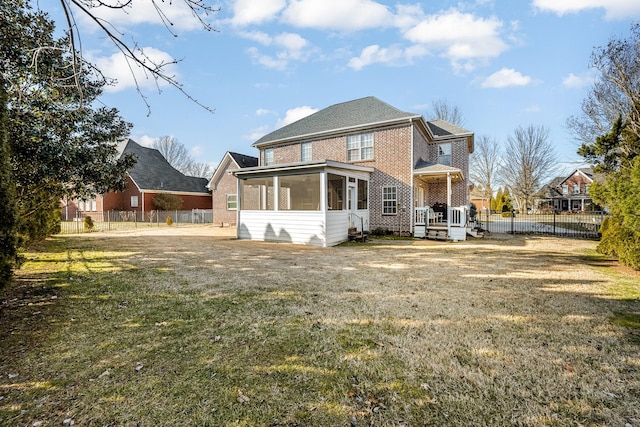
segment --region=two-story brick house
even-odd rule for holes
[[[463,227],[466,216],[464,210],[469,201],[468,182],[469,155],[473,150],[474,138],[473,133],[440,120],[428,122],[420,115],[401,111],[371,96],[330,106],[262,137],[252,145],[259,150],[259,166],[232,170],[233,175],[238,178],[237,210],[238,238],[283,241],[328,246],[347,240],[349,227],[364,230],[383,229],[425,236],[427,228],[439,227],[444,238],[464,239],[465,231],[454,233],[453,226]]]
[[[596,180],[602,180],[601,176],[593,172],[592,168],[581,168],[574,170],[569,176],[558,177],[554,178],[550,183],[543,187],[538,195],[538,205],[548,206],[558,212],[582,212],[592,210],[599,210],[600,208],[594,204],[589,192],[590,185]]]

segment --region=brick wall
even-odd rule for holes
[[[587,187],[591,184],[591,180],[586,177],[586,176],[579,172],[575,172],[572,176],[568,177],[563,183],[563,184],[568,186],[568,191],[567,196],[574,195],[574,185],[579,185],[580,193],[578,194],[583,196],[588,195],[587,191]],[[557,189],[562,195],[562,184]]]
[[[283,164],[299,162],[301,158],[301,142],[312,142],[312,160],[331,160],[374,168],[370,179],[369,194],[370,230],[380,227],[395,230],[409,231],[412,212],[413,165],[411,163],[412,135],[413,134],[414,163],[420,158],[436,164],[438,152],[436,142],[428,142],[415,126],[408,123],[388,128],[374,130],[374,156],[372,160],[347,162],[347,134],[323,139],[301,141],[294,144],[285,144],[273,147],[274,153],[274,164]],[[387,186],[397,186],[398,204],[405,207],[405,211],[395,215],[382,215],[382,188]],[[462,170],[466,179],[469,170],[466,139],[452,140],[452,165]],[[428,197],[429,205],[438,202],[447,203],[446,182],[429,184]],[[466,205],[469,199],[467,182],[453,183],[452,206]],[[260,149],[259,159],[263,165],[264,149]]]
[[[231,224],[236,224],[237,218],[237,210],[227,210],[227,194],[237,194],[237,178],[227,172],[232,169],[237,169],[237,165],[227,156],[224,163],[219,166],[221,169],[222,174],[217,182],[213,183],[215,187],[212,193],[213,217],[214,224],[222,224],[226,223]]]

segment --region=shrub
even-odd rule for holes
[[[179,210],[182,208],[183,202],[182,198],[172,194],[164,193],[158,193],[153,199],[153,204],[157,210]]]
[[[173,223],[172,217],[171,216],[167,216],[166,219],[166,224],[169,226],[171,226]]]
[[[90,215],[84,218],[84,227],[85,231],[91,231],[93,230],[95,225]]]
[[[505,218],[509,218],[512,217],[512,212],[510,211],[503,211],[501,215],[501,216]],[[514,215],[513,215],[514,217],[516,216]]]

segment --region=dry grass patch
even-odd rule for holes
[[[413,425],[640,425],[640,362],[637,335],[638,283],[618,271],[614,277],[593,250],[594,242],[526,237],[458,243],[395,241],[321,249],[301,246],[237,241],[213,234],[220,230],[204,227],[160,232],[61,237],[30,253],[15,285],[0,294],[0,425],[60,425],[65,419],[79,425],[326,426]],[[632,319],[623,325],[615,319]]]

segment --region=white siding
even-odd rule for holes
[[[275,241],[327,247],[325,213],[320,211],[268,211],[240,211],[237,235],[239,239],[245,239],[263,241]],[[345,236],[347,230],[345,226]]]
[[[348,240],[348,213],[345,209],[344,211],[329,211],[327,217],[327,229],[326,238],[327,246],[333,246]]]

